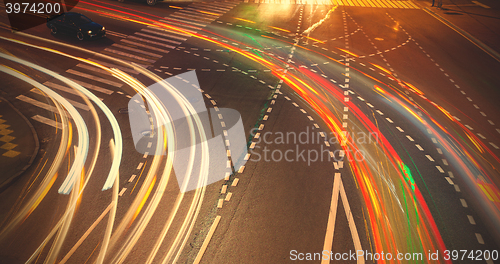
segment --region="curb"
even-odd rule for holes
[[[35,143],[35,149],[31,156],[31,157],[27,165],[25,165],[22,169],[12,176],[0,184],[0,193],[2,192],[21,175],[31,166],[37,155],[39,150],[39,142],[37,133],[30,121],[16,108],[9,101],[4,98],[0,96],[0,100],[4,101],[5,102],[18,114],[22,117],[30,128],[32,132]]]
[[[455,25],[440,15],[431,10],[430,8],[426,7],[422,7],[423,10],[453,30],[458,33],[466,39],[482,50],[498,62],[500,62],[500,54],[482,42],[478,39],[474,37],[464,30]]]

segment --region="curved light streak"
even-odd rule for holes
[[[116,144],[115,153],[110,170],[105,183],[102,189],[103,191],[111,188],[118,174],[123,152],[123,140],[119,125],[116,119],[109,108],[96,96],[85,88],[71,80],[54,72],[32,63],[8,55],[4,55],[10,57],[12,60],[38,70],[56,78],[57,78],[68,85],[74,88],[92,100],[103,112],[109,121],[113,131],[114,139]],[[55,50],[30,44],[25,42],[0,36],[0,38],[8,41],[54,53],[84,62],[103,69],[109,71],[108,68],[99,64]],[[74,182],[74,174],[70,180],[65,181],[59,190],[60,193],[67,194],[71,191],[72,186],[69,181]],[[30,36],[32,35],[26,34],[26,35]]]

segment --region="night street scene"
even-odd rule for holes
[[[384,263],[500,263],[500,1],[489,0],[37,0],[1,0],[0,10],[0,264],[42,263],[77,264],[169,264]]]

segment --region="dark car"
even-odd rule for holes
[[[60,33],[67,34],[75,36],[80,40],[98,38],[104,37],[106,33],[105,28],[99,24],[96,23],[87,17],[81,14],[72,12],[69,12],[51,17],[47,19],[47,26],[51,31],[51,33],[55,35]]]

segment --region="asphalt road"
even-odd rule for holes
[[[321,3],[218,2],[204,3],[161,2],[152,8],[141,2],[84,1],[74,9],[106,27],[106,38],[80,42],[74,36],[52,35],[44,24],[19,33],[1,29],[2,94],[33,122],[40,139],[40,153],[28,171],[0,195],[0,263],[47,262],[78,263],[286,263],[311,257],[315,263],[330,263],[322,256],[347,257],[346,263],[376,263],[370,256],[354,260],[348,252],[390,253],[393,258],[401,253],[423,258],[422,263],[430,262],[428,252],[439,252],[439,262],[447,263],[445,250],[449,250],[453,263],[497,263],[493,261],[469,259],[485,252],[498,252],[500,240],[500,202],[498,105],[500,80],[498,74],[499,62],[452,29],[437,20],[414,3],[395,1],[348,1],[339,6]],[[130,104],[143,105],[154,124],[178,116],[179,108],[207,108],[212,114],[204,120],[207,138],[223,139],[213,148],[205,149],[200,129],[197,116],[155,128],[138,143],[132,134],[140,121],[128,118],[136,113],[124,111]],[[186,97],[186,102],[173,97],[161,106],[142,89],[165,79]],[[190,156],[179,151],[153,156],[155,148],[183,146],[191,139],[197,143]],[[183,193],[182,173],[191,167],[200,183]],[[461,250],[468,250],[462,261],[452,257]],[[29,79],[44,85],[60,95],[35,86]],[[64,76],[83,86],[78,87],[46,69]],[[241,154],[236,148],[241,141],[249,150]],[[239,124],[236,116],[225,109],[235,109],[242,118]],[[184,73],[196,71],[197,81]],[[2,12],[1,25],[8,24],[6,15]],[[136,144],[147,145],[145,154]],[[89,90],[95,97],[80,94]]]

